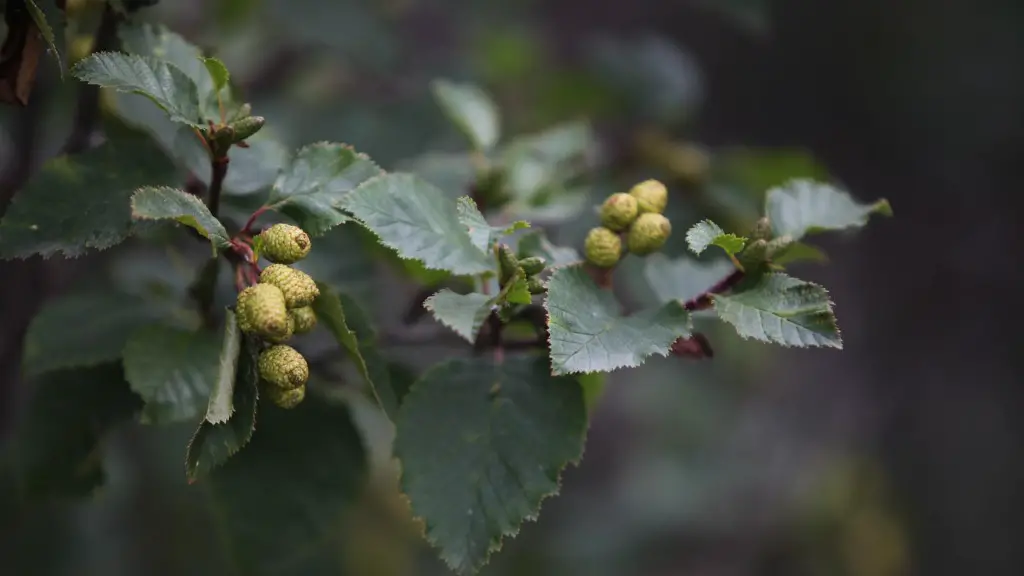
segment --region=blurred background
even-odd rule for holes
[[[920,0],[634,0],[630,2],[419,0],[166,0],[140,13],[221,58],[273,138],[255,158],[272,173],[287,151],[316,140],[348,141],[386,168],[412,170],[458,194],[470,179],[464,144],[431,97],[430,80],[439,77],[479,83],[498,101],[508,141],[565,126],[585,162],[564,201],[531,213],[561,245],[576,246],[597,219],[588,206],[638,180],[652,176],[670,182],[672,217],[681,231],[700,218],[713,216],[728,229],[752,223],[765,188],[793,175],[832,178],[863,201],[888,197],[898,217],[874,222],[858,235],[825,238],[830,265],[803,264],[794,273],[830,288],[846,349],[795,351],[741,341],[729,331],[707,327],[717,355],[710,361],[654,358],[635,371],[613,373],[593,413],[585,459],[565,473],[561,496],[545,502],[539,522],[526,524],[482,572],[488,575],[801,576],[1024,575],[1024,362],[1021,351],[1021,234],[1015,233],[1024,135],[1024,3]],[[38,504],[0,501],[0,557],[4,574],[223,574],[204,500],[185,484],[180,462],[193,426],[119,427],[103,447],[108,485],[87,501]],[[420,537],[396,494],[387,457],[391,432],[370,402],[355,394],[351,403],[371,449],[376,479],[345,523],[335,574],[427,575],[448,573]],[[28,395],[17,374],[24,326],[45,299],[66,289],[69,268],[91,266],[88,260],[0,263],[0,432],[12,436]],[[311,267],[370,306],[396,366],[413,373],[440,353],[423,342],[387,338],[398,307],[414,297],[415,283],[378,264],[344,226],[319,244],[339,247]],[[68,131],[74,86],[45,61],[29,107],[0,109],[0,198],[6,206],[21,170],[31,170],[57,151]],[[104,257],[103,270],[123,286],[188,288],[174,279],[167,255],[135,246]],[[653,294],[639,262],[628,262],[617,285],[626,302],[642,302]],[[65,39],[71,59],[87,50],[94,23],[87,19]],[[145,112],[123,97],[106,105],[128,119]],[[246,205],[245,183],[236,183],[238,210]],[[666,251],[683,255],[682,233]]]

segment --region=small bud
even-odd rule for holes
[[[544,270],[546,263],[545,258],[534,256],[520,260],[519,265],[528,277],[531,277],[540,273]]]
[[[265,392],[274,404],[285,409],[290,409],[294,408],[304,400],[306,390],[306,386],[304,385],[297,388],[286,390],[272,386],[266,388]]]
[[[240,328],[243,332],[259,335],[268,338],[285,338],[289,331],[288,315],[283,292],[275,286],[267,284],[258,284],[248,287],[239,293],[236,304],[236,310]]]
[[[308,275],[301,271],[282,264],[271,264],[262,271],[259,280],[260,284],[267,284],[275,286],[280,289],[284,296],[286,307],[290,309],[299,308],[311,305],[319,295],[319,290],[314,280]]]
[[[502,244],[498,246],[498,257],[500,266],[499,283],[503,285],[507,284],[519,269],[519,260],[507,245]]]
[[[668,197],[667,189],[664,184],[656,180],[650,179],[635,185],[628,193],[637,200],[638,205],[638,209],[641,214],[646,213],[662,213],[667,205]]]
[[[261,245],[261,254],[272,262],[280,264],[291,264],[301,260],[307,256],[311,248],[311,241],[307,233],[297,226],[280,223],[272,226],[258,235]]]
[[[627,238],[628,248],[630,252],[639,256],[644,256],[659,250],[665,243],[671,234],[672,229],[670,221],[662,215],[657,213],[645,213],[640,216],[630,228]]]
[[[766,248],[766,258],[770,260],[776,258],[783,256],[793,245],[794,243],[792,236],[788,235],[784,235],[768,241]]]
[[[753,242],[759,239],[770,240],[772,235],[771,224],[768,217],[759,218],[750,232],[750,238]]]
[[[299,334],[306,333],[312,331],[317,324],[317,318],[315,313],[310,306],[306,306],[289,310],[289,316],[294,320],[294,333]]]
[[[595,227],[589,231],[584,243],[585,257],[588,262],[598,267],[609,268],[615,266],[621,257],[622,247],[622,241],[618,234],[606,227]]]
[[[252,107],[250,103],[243,103],[238,109],[234,116],[234,120],[239,120],[250,116],[252,111]]]
[[[745,268],[765,262],[768,258],[767,253],[768,242],[763,239],[758,240],[748,243],[744,249],[738,254],[738,259]]]
[[[265,119],[260,116],[244,116],[228,125],[234,132],[234,143],[240,142],[245,140],[257,133],[265,125]]]
[[[268,348],[261,353],[258,360],[258,368],[261,378],[279,388],[285,390],[291,390],[301,387],[307,382],[309,375],[308,365],[304,357],[295,349],[286,345],[276,345]]]
[[[532,277],[527,280],[527,284],[529,292],[534,295],[546,293],[547,287],[543,281],[539,278],[535,277]]]
[[[602,205],[600,213],[602,225],[614,231],[621,231],[627,229],[637,217],[639,213],[639,208],[637,199],[632,195],[624,193],[616,193],[609,196]]]

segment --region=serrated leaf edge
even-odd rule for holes
[[[424,300],[423,304],[424,308],[430,312],[434,319],[457,334],[459,336],[471,343],[475,342],[475,338],[479,333],[479,328],[472,339],[466,337],[462,334],[450,323],[443,318],[437,315],[433,306],[435,302],[435,298],[442,293],[447,292],[455,295],[466,296],[463,294],[459,294],[449,289],[445,288],[440,290]],[[482,308],[486,307],[490,310],[493,309],[495,298],[492,297],[480,307]]]
[[[354,145],[340,142],[334,142],[326,140],[322,140],[304,145],[296,149],[289,159],[288,165],[280,169],[271,188],[271,200],[276,192],[277,183],[277,179],[292,166],[298,157],[302,155],[305,151],[317,148],[330,148],[337,147],[352,151],[357,158],[368,162],[381,173],[365,181],[351,190],[345,196],[356,190],[364,184],[388,173],[381,166],[368,155],[357,150]],[[287,203],[293,196],[305,196],[305,194],[300,194],[284,197],[272,202],[268,198],[268,202],[263,206],[267,209],[276,210]],[[335,207],[342,208],[336,202]]]

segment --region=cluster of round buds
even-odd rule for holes
[[[671,222],[662,214],[667,205],[668,193],[664,184],[655,180],[647,180],[636,185],[627,193],[616,193],[609,196],[602,205],[600,211],[601,225],[590,230],[585,240],[584,250],[587,261],[593,265],[604,268],[611,268],[617,264],[623,253],[623,235],[625,235],[625,246],[628,251],[639,256],[645,256],[659,250],[671,236]]]
[[[319,290],[314,280],[307,274],[287,265],[299,261],[309,253],[311,242],[308,235],[298,227],[286,224],[275,224],[256,237],[255,242],[261,255],[274,263],[264,268],[260,274],[258,283],[241,291],[237,296],[236,311],[240,329],[247,334],[255,336],[271,344],[259,356],[258,367],[267,394],[275,404],[284,408],[293,408],[301,402],[305,395],[305,385],[309,375],[308,365],[301,353],[284,343],[294,335],[309,332],[316,326],[317,320],[311,305],[319,295]]]
[[[546,292],[546,286],[539,276],[545,269],[547,264],[544,258],[537,256],[526,257],[521,259],[516,256],[508,246],[503,244],[498,246],[499,274],[499,283],[503,286],[517,278],[525,280],[531,294],[541,294]]]

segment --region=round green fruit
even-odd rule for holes
[[[627,244],[630,252],[639,256],[644,256],[659,250],[669,238],[672,229],[670,221],[662,215],[657,213],[645,213],[640,216],[630,228],[627,238]]]
[[[301,387],[307,382],[309,375],[308,365],[304,357],[295,349],[286,345],[280,344],[269,347],[260,354],[258,361],[258,368],[261,378],[279,388],[285,390],[291,390]]]
[[[598,267],[609,268],[615,266],[621,257],[622,247],[622,241],[618,234],[606,227],[594,227],[588,234],[585,240],[584,248],[586,261]]]
[[[301,386],[290,390],[287,390],[271,386],[266,388],[265,392],[274,404],[285,409],[290,409],[294,408],[304,400],[306,389],[306,385]]]
[[[631,195],[626,193],[616,193],[609,196],[602,205],[600,214],[601,218],[601,223],[606,227],[614,231],[621,231],[627,229],[637,217],[639,213],[639,205],[637,199]]]
[[[275,286],[283,292],[287,309],[299,308],[311,305],[319,295],[319,290],[314,280],[307,274],[301,271],[282,264],[271,264],[262,271],[259,280],[260,284],[266,284]]]
[[[259,335],[269,339],[279,339],[286,338],[290,331],[289,320],[284,293],[275,286],[267,284],[258,284],[244,289],[237,297],[236,306],[239,328],[246,333]]]
[[[309,306],[305,306],[289,310],[289,315],[294,322],[294,333],[298,334],[307,333],[313,330],[317,324],[317,317],[313,309]]]
[[[261,254],[272,262],[280,264],[291,264],[301,260],[307,256],[311,248],[311,241],[307,233],[297,226],[280,223],[272,226],[258,235],[261,245]]]
[[[629,194],[637,200],[638,207],[640,214],[649,213],[654,213],[661,214],[667,206],[668,196],[668,191],[664,184],[656,180],[650,179],[637,184],[630,190]]]

